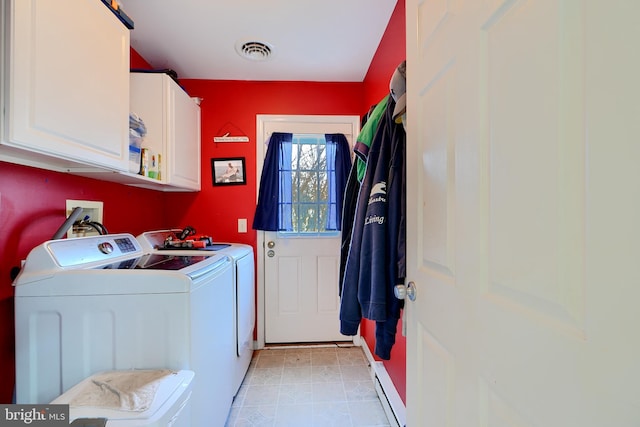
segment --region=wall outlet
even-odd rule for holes
[[[78,220],[82,220],[86,218],[86,221],[96,222],[102,224],[103,222],[103,201],[66,200],[66,217],[69,217],[73,210],[77,207],[81,207],[83,210]],[[84,226],[72,226],[67,232],[67,237],[70,238],[76,237],[95,236],[100,234],[96,229],[90,226]]]
[[[240,218],[242,219],[238,219],[238,232],[241,233],[247,233],[247,219],[245,218]]]

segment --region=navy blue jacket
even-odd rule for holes
[[[384,359],[389,359],[391,349],[394,343],[397,324],[404,301],[396,299],[393,291],[396,284],[405,282],[405,198],[406,191],[405,154],[406,136],[402,125],[395,123],[392,117],[395,102],[390,98],[384,116],[380,122],[369,151],[365,176],[359,191],[350,244],[343,279],[340,313],[341,333],[345,335],[356,335],[362,317],[376,321],[376,339],[375,354]]]

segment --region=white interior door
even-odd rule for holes
[[[407,425],[420,426],[637,426],[640,421],[640,396],[636,390],[640,377],[639,301],[640,181],[640,119],[640,60],[631,44],[640,38],[640,3],[631,1],[571,0],[407,0],[408,155],[408,281],[416,282],[417,300],[407,303]]]
[[[340,234],[317,236],[311,235],[303,236],[272,232],[258,232],[258,322],[258,347],[268,343],[316,342],[352,340],[339,333],[339,296],[338,292],[340,252]],[[351,145],[359,130],[359,118],[355,116],[282,116],[258,115],[258,159],[263,159],[266,152],[266,143],[273,132],[285,132],[305,134],[344,133]],[[262,165],[259,161],[257,177],[261,176]]]

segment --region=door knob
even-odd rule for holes
[[[417,292],[416,290],[415,283],[411,281],[406,286],[401,284],[395,286],[394,290],[394,294],[397,299],[401,299],[403,300],[407,298],[411,301],[415,301]]]
[[[271,248],[275,247],[275,243],[274,241],[270,241],[267,243],[267,247],[270,248]]]

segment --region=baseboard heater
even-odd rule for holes
[[[372,367],[374,384],[377,393],[387,416],[387,417],[392,425],[395,420],[395,427],[406,427],[406,410],[404,405],[384,366],[383,362],[374,362]]]
[[[385,367],[383,362],[375,361],[366,343],[363,341],[361,345],[371,367],[371,373],[376,391],[389,421],[393,427],[406,427],[406,408]]]

